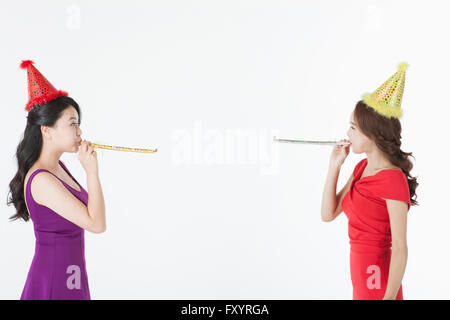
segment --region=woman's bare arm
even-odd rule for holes
[[[398,293],[404,274],[406,268],[408,252],[407,241],[407,224],[408,204],[403,201],[387,199],[382,198],[386,201],[390,221],[392,238],[392,248],[388,280],[386,291],[383,299],[395,299]]]
[[[345,185],[336,196],[336,188],[339,175],[341,167],[330,163],[322,197],[321,215],[322,221],[327,222],[333,221],[342,211],[342,200],[349,189],[353,178],[353,172]]]
[[[95,233],[101,233],[106,230],[104,201],[99,179],[97,174],[88,174],[87,179],[88,191],[89,195],[88,202],[88,206],[86,206],[78,199],[55,177],[51,173],[43,171],[36,174],[31,182],[31,192],[34,199],[38,204],[48,207],[66,219],[86,230]]]

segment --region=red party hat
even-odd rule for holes
[[[20,68],[27,69],[28,79],[28,86],[29,100],[25,108],[27,112],[37,105],[46,103],[52,100],[62,96],[67,96],[68,94],[66,91],[56,90],[50,82],[33,66],[34,62],[30,60],[23,60],[21,64],[20,63]]]

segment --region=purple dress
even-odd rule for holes
[[[33,177],[39,172],[48,170],[38,169],[30,175],[26,188],[26,200],[31,220],[33,221],[35,237],[36,237],[35,252],[20,300],[90,300],[90,294],[86,269],[84,243],[84,230],[47,207],[40,205],[33,200],[30,187]],[[88,202],[88,194],[71,174],[60,160],[59,163],[80,188],[81,192],[74,189],[55,175],[73,195],[87,206]]]

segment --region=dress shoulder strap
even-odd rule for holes
[[[61,160],[59,160],[59,162],[63,168],[71,178],[75,181],[77,185],[79,185],[81,189],[83,189],[80,184],[77,180],[70,172]]]
[[[36,203],[32,196],[31,191],[31,183],[36,174],[40,172],[45,171],[51,173],[51,172],[45,169],[37,169],[29,176],[26,187],[25,196],[28,205],[28,199],[30,199],[34,202]]]
[[[59,162],[62,167],[69,175],[70,176],[73,178],[73,177],[65,165],[60,159]]]

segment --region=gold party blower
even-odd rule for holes
[[[112,150],[119,151],[131,152],[144,153],[154,153],[158,151],[158,149],[149,149],[135,148],[116,146],[112,146],[104,144],[96,143],[91,143],[91,147],[93,148],[102,149]]]

